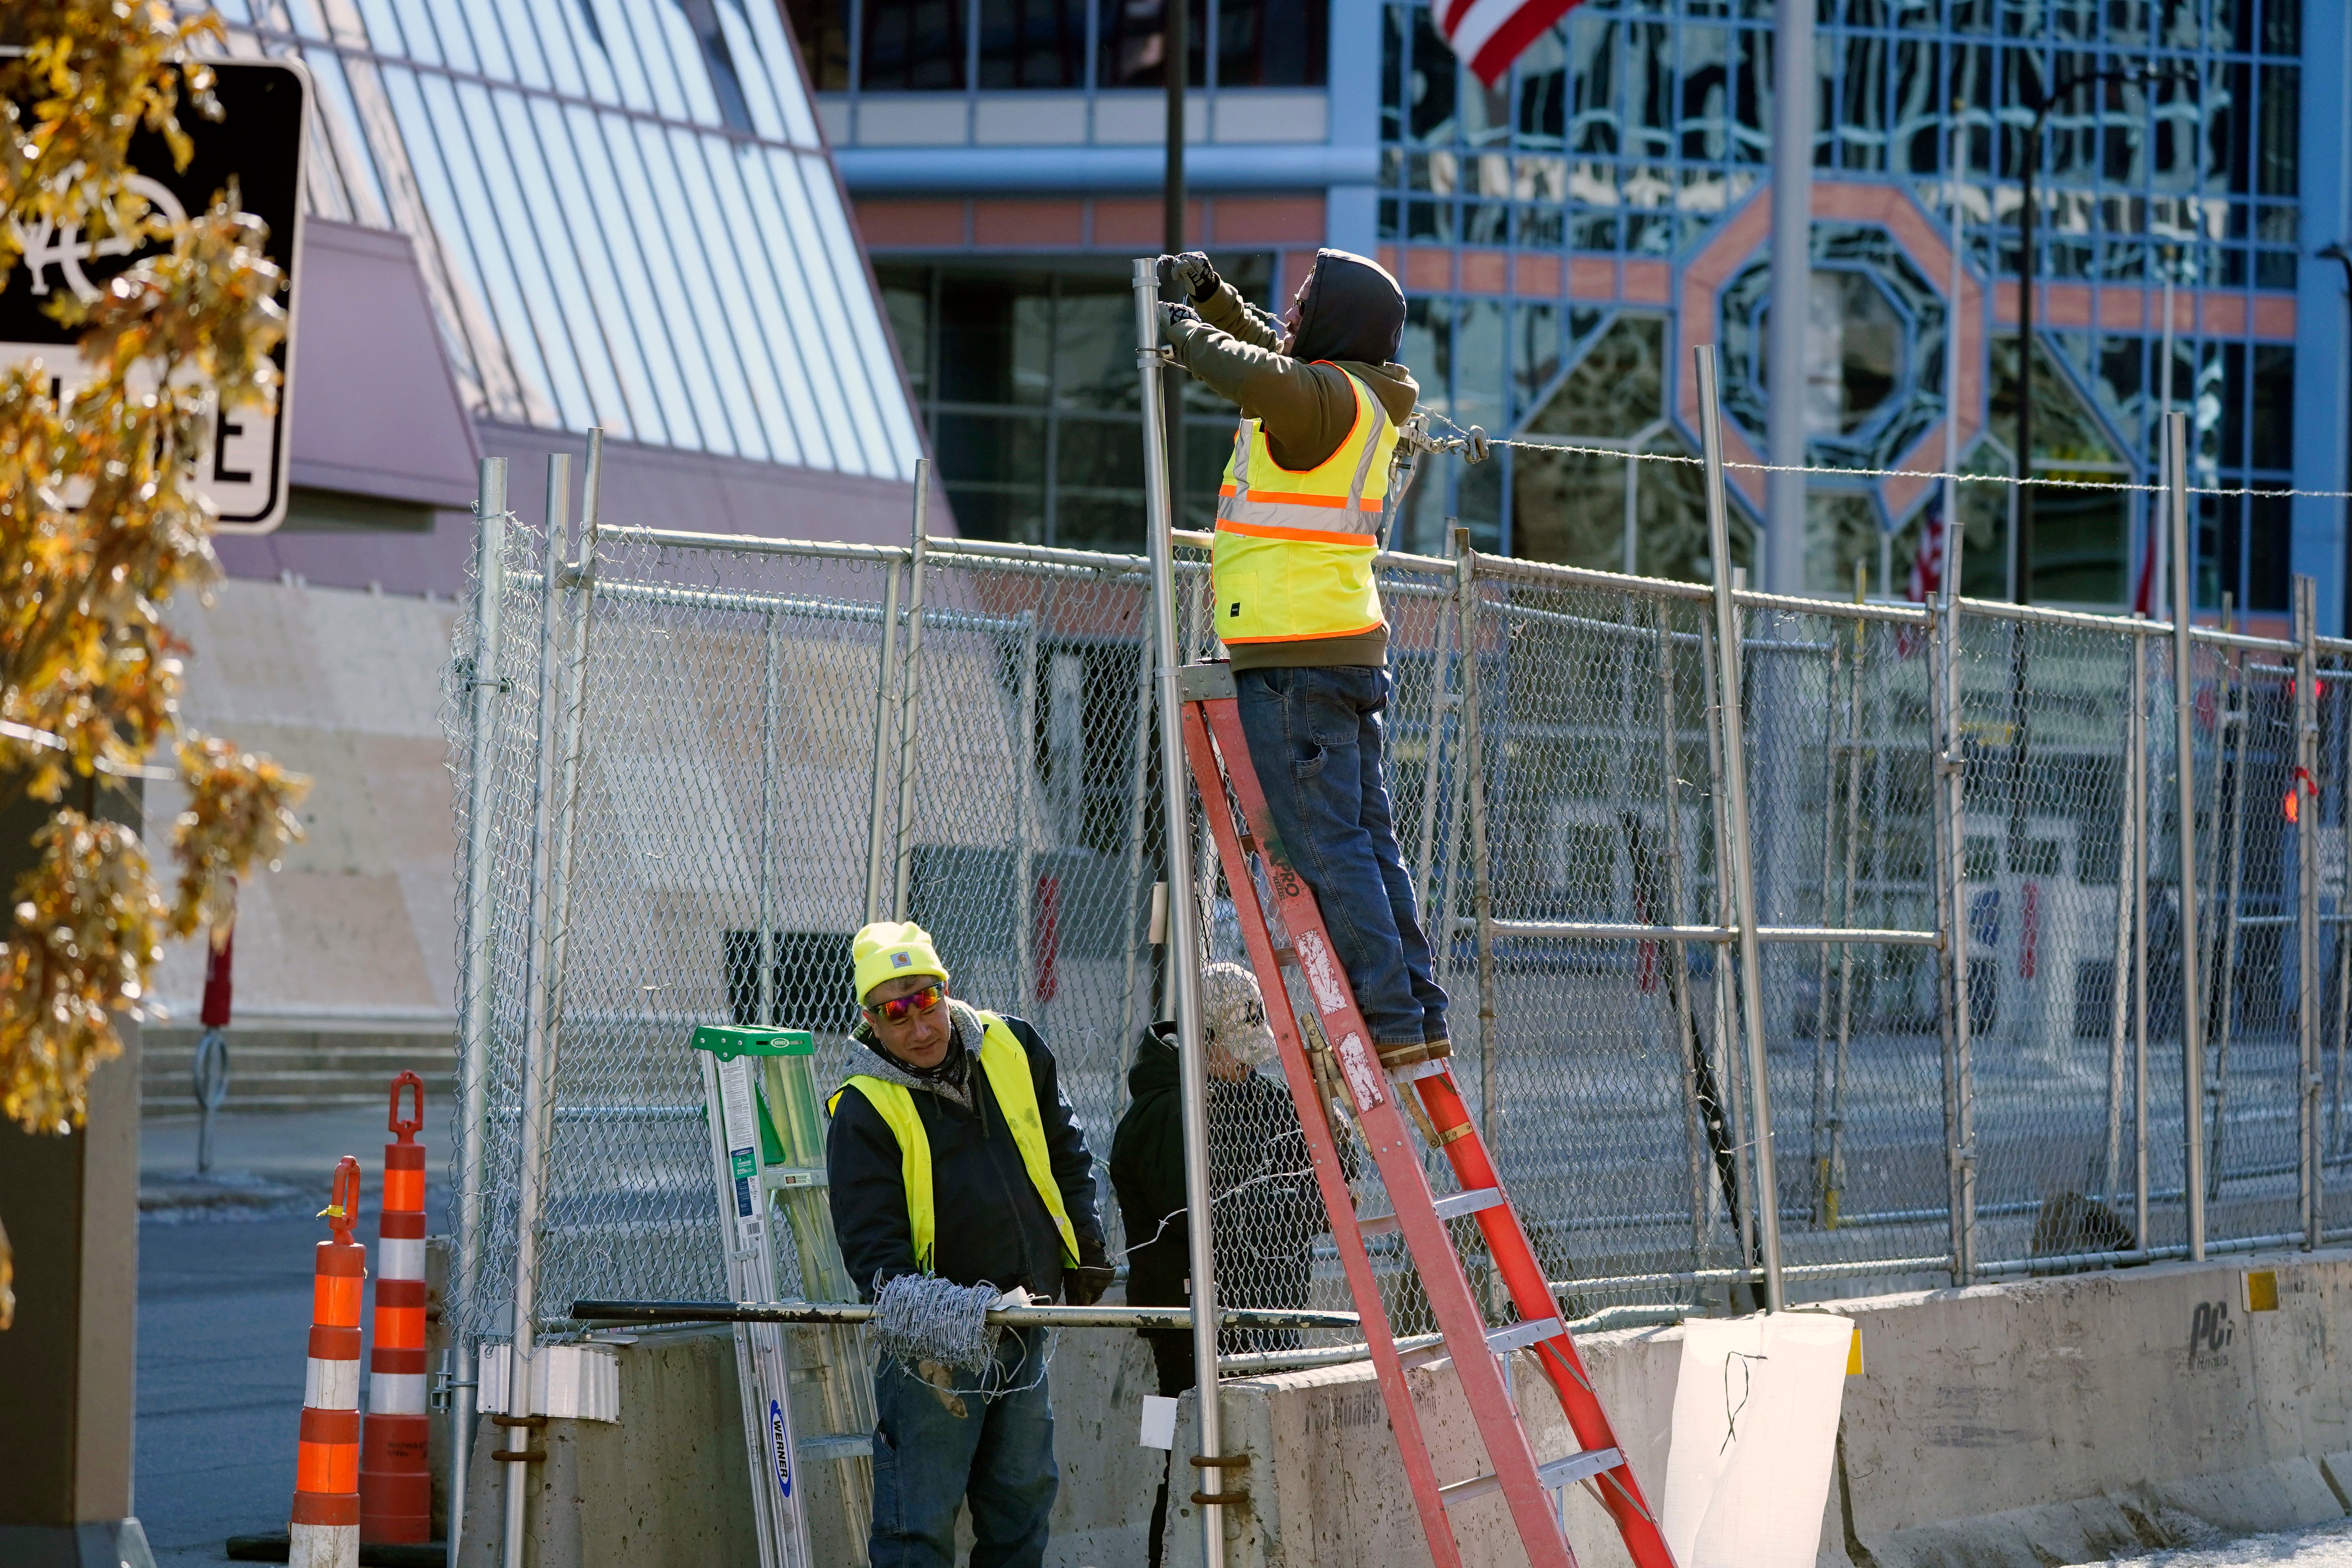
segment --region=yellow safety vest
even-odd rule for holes
[[[998,1016],[980,1011],[984,1035],[980,1059],[991,1089],[1012,1131],[1025,1170],[1060,1234],[1066,1265],[1078,1264],[1076,1237],[1052,1171],[1034,1083],[1025,1049]],[[827,1101],[827,1114],[834,1114],[843,1095],[853,1087],[861,1091],[893,1132],[899,1145],[915,1261],[926,1272],[933,1267],[937,1221],[929,1142],[908,1088],[870,1075],[852,1075]]]
[[[1217,635],[1227,644],[1269,643],[1358,635],[1381,626],[1383,615],[1374,577],[1378,520],[1385,505],[1391,458],[1399,433],[1380,400],[1360,378],[1344,371],[1356,398],[1356,417],[1346,437],[1324,462],[1306,471],[1286,469],[1275,461],[1258,419],[1242,418],[1220,492],[1212,562]]]

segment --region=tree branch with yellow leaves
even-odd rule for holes
[[[230,742],[180,729],[181,651],[163,617],[174,595],[202,594],[215,576],[210,505],[196,489],[194,468],[222,408],[273,409],[279,387],[271,354],[284,337],[283,276],[263,255],[261,225],[239,209],[234,185],[185,222],[165,223],[130,185],[131,137],[158,133],[180,167],[190,154],[181,114],[217,115],[208,69],[190,47],[220,31],[215,18],[183,19],[163,0],[17,0],[0,26],[0,40],[21,50],[0,58],[0,279],[17,259],[20,234],[45,225],[134,239],[150,253],[105,282],[96,301],[59,298],[58,319],[80,329],[81,374],[60,391],[55,369],[29,364],[0,376],[0,770],[24,795],[55,807],[33,840],[37,863],[16,882],[0,936],[0,1114],[31,1131],[64,1131],[82,1121],[89,1071],[121,1050],[117,1021],[142,1016],[163,940],[227,923],[236,876],[300,837],[296,808],[310,781]],[[104,777],[139,776],[150,757],[170,747],[188,800],[170,836],[180,875],[167,902],[134,830],[97,819],[89,803]]]

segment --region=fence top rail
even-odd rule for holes
[[[901,563],[912,558],[909,546],[667,530],[639,525],[607,525],[599,531],[604,542],[730,553]],[[1713,593],[1707,585],[1473,552],[1469,557],[1473,576],[1568,584],[1649,597],[1704,601]],[[1148,574],[1148,560],[1139,555],[933,535],[927,548],[937,555],[1123,577]],[[2174,635],[2170,621],[1963,597],[1962,612],[1979,616],[2158,637]],[[1934,618],[1930,606],[1782,595],[1742,588],[1734,596],[1742,607],[1903,625],[1927,625]],[[2190,636],[2203,645],[2283,653],[2295,652],[2294,641],[2195,626]],[[1376,558],[1380,567],[1450,577],[1457,568],[1450,559],[1383,550]],[[1171,535],[1179,546],[1203,551],[1213,548],[1213,533],[1178,529]],[[2352,637],[2317,637],[2314,644],[2324,653],[2352,656]]]
[[[829,542],[658,529],[636,525],[605,525],[599,529],[600,543],[647,543],[661,547],[742,554],[758,554],[859,561],[887,564],[906,562],[912,553],[908,546]]]

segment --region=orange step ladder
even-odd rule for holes
[[[1657,1521],[1623,1455],[1529,1244],[1444,1059],[1383,1071],[1312,894],[1293,868],[1276,834],[1242,732],[1230,665],[1187,665],[1178,674],[1183,743],[1313,1158],[1320,1188],[1435,1568],[1461,1568],[1463,1559],[1446,1514],[1454,1504],[1501,1490],[1532,1568],[1573,1568],[1575,1560],[1551,1499],[1561,1488],[1584,1483],[1613,1518],[1636,1568],[1675,1568]],[[1471,1477],[1439,1478],[1404,1372],[1439,1354],[1433,1346],[1409,1363],[1394,1344],[1364,1237],[1399,1231],[1436,1318],[1486,1449],[1487,1468]],[[1502,1373],[1502,1356],[1533,1349],[1579,1443],[1578,1452],[1539,1462]],[[1336,1152],[1320,1082],[1346,1104],[1391,1197],[1392,1215],[1359,1216]],[[1518,1321],[1489,1326],[1446,1229],[1446,1220],[1475,1217]],[[1448,1157],[1462,1191],[1441,1198],[1432,1193],[1402,1097],[1416,1096],[1427,1134]],[[1308,1047],[1293,1011],[1284,970],[1297,973],[1318,1015],[1325,1046]],[[1254,890],[1270,892],[1273,921]],[[1328,1055],[1322,1076],[1309,1049]]]

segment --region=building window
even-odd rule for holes
[[[1162,32],[1167,0],[786,0],[787,10],[813,84],[822,91],[997,90],[1148,88],[1165,85]],[[1190,0],[1188,81],[1198,88],[1286,88],[1323,86],[1328,74],[1328,0]],[[714,0],[689,0],[707,8]]]
[[[1144,541],[1139,396],[1133,350],[1133,295],[1119,265],[1025,267],[976,262],[884,262],[876,268],[889,318],[961,532],[978,538],[1139,552]],[[1221,466],[1231,447],[1234,412],[1196,384],[1186,395],[1182,500],[1186,526],[1210,525]],[[1219,268],[1245,295],[1265,305],[1273,278],[1272,258],[1219,256]]]

